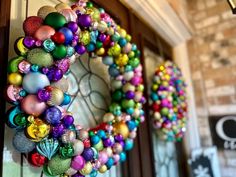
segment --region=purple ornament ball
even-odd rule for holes
[[[65,128],[63,125],[64,124],[60,124],[52,128],[52,134],[53,138],[58,138],[62,136],[64,134]]]
[[[37,94],[38,99],[43,102],[47,102],[50,98],[51,96],[49,91],[45,89],[40,89]]]
[[[23,41],[24,46],[28,48],[30,48],[34,47],[35,43],[36,42],[34,38],[29,36],[26,36]]]
[[[99,38],[100,41],[103,42],[106,40],[106,35],[102,33],[101,33],[98,38]]]
[[[134,99],[135,96],[135,92],[131,91],[127,91],[129,92],[125,92],[127,93],[125,94],[127,99]]]
[[[113,143],[112,143],[111,139],[108,138],[104,140],[103,143],[105,147],[109,147],[112,146]]]
[[[75,50],[78,54],[83,55],[86,51],[86,50],[85,46],[80,44],[80,45],[75,46]]]
[[[67,127],[70,127],[72,124],[73,126],[74,120],[73,116],[69,115],[65,115],[67,116],[64,116],[63,121],[63,125],[64,123],[65,127],[69,128]]]
[[[61,120],[62,115],[61,111],[56,107],[49,107],[45,112],[45,120],[49,123],[53,125],[56,125],[60,123],[60,118]]]
[[[116,135],[115,138],[116,142],[120,142],[123,141],[123,136],[120,134]]]
[[[50,68],[47,74],[47,78],[48,77],[50,81],[59,81],[63,76],[63,71],[60,69],[56,67],[52,67],[54,68]]]
[[[91,161],[93,159],[94,155],[94,150],[93,152],[92,148],[85,148],[82,154],[81,154],[84,158],[86,161]]]
[[[72,21],[68,23],[67,26],[73,33],[76,33],[78,30],[78,26],[76,22],[72,22]]]
[[[90,27],[92,22],[92,20],[90,16],[86,14],[83,14],[79,16],[78,19],[78,24],[83,27]]]

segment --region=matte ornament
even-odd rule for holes
[[[54,28],[51,27],[47,25],[45,25],[41,26],[35,33],[34,36],[37,40],[42,41],[43,41],[50,38],[51,36],[55,34],[55,32]]]
[[[58,29],[64,26],[67,22],[65,17],[61,14],[57,12],[53,12],[49,14],[48,14],[45,19],[44,22],[45,24],[50,26],[56,29]]]
[[[41,7],[38,11],[37,16],[41,17],[41,18],[45,19],[45,17],[49,14],[53,12],[56,12],[56,9],[54,7],[50,6],[45,6]]]
[[[55,176],[62,174],[67,171],[70,167],[71,161],[71,159],[67,158],[69,159],[64,159],[62,158],[58,155],[54,156],[48,163],[48,166],[47,167],[50,175]]]
[[[46,75],[42,74],[38,72],[32,72],[28,73],[28,74],[24,76],[22,85],[24,90],[29,93],[32,94],[36,94],[39,90],[44,88],[45,87],[50,85],[50,83]]]
[[[21,109],[26,112],[26,113],[30,115],[37,116],[41,115],[45,110],[46,108],[46,104],[44,102],[40,102],[37,97],[36,95],[29,95],[25,97],[22,101],[21,105]]]
[[[24,21],[23,26],[24,31],[27,37],[28,36],[33,36],[38,29],[43,25],[43,19],[40,17],[34,16],[30,16],[32,17],[29,17]]]
[[[59,148],[59,144],[58,140],[54,139],[46,139],[42,141],[37,144],[36,147],[37,151],[42,155],[50,160],[51,160],[51,159],[57,152]]]
[[[17,131],[13,138],[13,145],[17,151],[18,151],[22,153],[27,153],[32,151],[35,147],[35,143],[29,140],[25,135],[24,131]]]
[[[52,65],[53,63],[53,59],[51,55],[52,54],[50,54],[46,52],[43,49],[37,48],[30,50],[27,56],[27,60],[32,64],[37,65],[40,67],[48,67]]]

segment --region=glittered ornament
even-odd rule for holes
[[[53,157],[48,163],[47,168],[49,173],[54,176],[62,174],[70,168],[71,160],[70,158],[66,159],[61,158],[59,155],[57,155]]]
[[[31,50],[30,50],[27,56],[27,61],[28,61],[32,64],[39,65],[37,66],[43,67],[47,67],[52,65],[53,63],[53,59],[51,55],[51,54],[48,53],[43,50],[43,49],[36,48]]]
[[[17,131],[13,138],[13,145],[16,150],[22,153],[27,153],[32,151],[35,147],[35,143],[31,141],[25,136],[24,131]]]
[[[56,9],[54,7],[50,6],[45,6],[41,7],[38,11],[37,16],[41,17],[41,18],[45,19],[45,18],[49,13],[56,12]]]
[[[34,16],[30,16],[32,17],[29,17],[24,21],[23,26],[24,31],[27,36],[33,36],[38,29],[43,25],[43,19],[40,17]]]
[[[47,25],[45,25],[41,26],[34,34],[34,36],[37,40],[41,41],[45,41],[44,40],[48,39],[55,34],[55,29]]]

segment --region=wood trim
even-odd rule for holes
[[[3,171],[2,166],[3,168],[3,157],[4,139],[5,123],[4,119],[5,115],[5,111],[6,107],[4,91],[7,83],[7,67],[8,59],[9,39],[10,18],[11,1],[12,0],[1,0],[0,3],[0,52],[0,101],[0,118],[1,116],[0,123],[0,153],[0,160],[1,158],[0,165],[0,176],[2,176]]]

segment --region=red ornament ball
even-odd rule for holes
[[[37,167],[41,167],[42,166],[46,163],[47,159],[47,158],[36,152],[32,152],[34,153],[29,154],[28,159],[31,164],[32,165]]]
[[[28,17],[24,22],[23,25],[23,29],[27,37],[28,36],[33,36],[38,29],[43,25],[43,19],[40,17],[34,16],[30,16],[32,17]]]
[[[56,32],[52,37],[51,35],[51,39],[56,43],[59,44],[63,44],[65,41],[65,35],[61,32]]]

